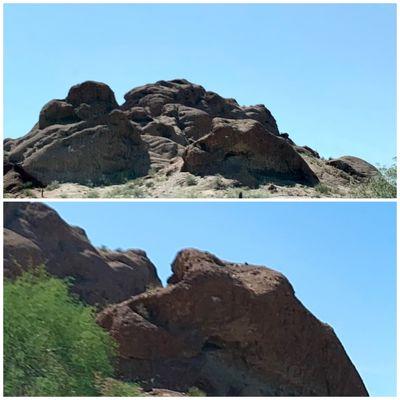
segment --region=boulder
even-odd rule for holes
[[[216,93],[211,91],[206,91],[204,98],[204,104],[200,108],[204,109],[213,117],[231,118],[240,119],[245,118],[245,114],[238,104],[235,99],[226,99]]]
[[[169,81],[159,81],[154,84],[149,84],[130,90],[124,97],[126,102],[122,105],[122,109],[127,110],[133,107],[143,107],[148,111],[151,116],[155,117],[160,115],[165,104],[172,103],[177,103],[191,107],[195,106],[201,101],[205,94],[205,89],[198,85],[193,84],[186,80],[182,79],[177,79]]]
[[[114,93],[109,86],[100,82],[90,81],[86,81],[82,83],[72,86],[69,91],[67,96],[66,101],[75,107],[77,107],[84,103],[94,107],[99,111],[101,110],[105,114],[118,107]]]
[[[321,322],[308,311],[295,296],[292,286],[282,274],[266,267],[226,262],[209,253],[193,249],[187,249],[178,253],[172,265],[173,274],[169,281],[169,287],[152,290],[105,309],[98,316],[98,323],[110,332],[117,342],[119,350],[119,374],[124,379],[145,382],[149,385],[185,393],[193,385],[213,396],[364,396],[368,394],[362,380],[331,327]]]
[[[161,286],[155,267],[142,250],[115,251],[98,249],[92,246],[83,229],[71,226],[61,219],[55,211],[41,203],[23,203],[13,202],[4,204],[4,273],[7,278],[15,278],[23,271],[43,264],[49,273],[60,278],[73,277],[72,289],[81,299],[89,304],[102,306],[107,304],[120,302],[153,287]]]
[[[39,128],[42,129],[46,128],[48,126],[58,124],[67,124],[79,121],[79,118],[76,114],[73,106],[65,101],[59,100],[52,100],[45,105],[42,109],[39,116]]]
[[[163,114],[168,115],[174,117],[177,125],[182,131],[185,137],[189,140],[194,141],[209,133],[211,129],[212,119],[210,115],[204,111],[199,109],[180,105],[178,104],[168,104],[163,107]]]
[[[72,182],[86,184],[120,183],[126,178],[133,178],[146,175],[150,167],[150,161],[147,146],[141,139],[139,131],[128,119],[122,111],[114,110],[105,117],[105,123],[98,125],[85,121],[64,125],[51,125],[44,129],[37,129],[29,139],[22,141],[8,155],[10,162],[20,165],[23,170],[38,181],[45,185],[49,184],[54,181],[63,182]]]
[[[320,158],[319,153],[310,147],[308,146],[297,146],[295,145],[294,147],[297,152],[301,154],[304,154],[310,157],[313,157],[318,159]]]
[[[189,143],[186,138],[182,133],[179,128],[175,126],[175,122],[173,118],[166,116],[161,116],[154,119],[142,128],[142,134],[162,137],[167,138],[181,145],[185,145]]]
[[[277,124],[275,119],[270,112],[265,106],[266,105],[258,105],[246,107],[242,107],[245,113],[248,118],[254,119],[261,123],[270,133],[277,135],[279,132]]]
[[[211,132],[186,148],[183,157],[184,162],[182,170],[199,175],[213,175],[218,173],[229,178],[236,179],[246,185],[255,186],[261,181],[267,179],[277,179],[311,185],[318,184],[318,179],[308,165],[289,143],[275,135],[268,132],[261,123],[251,119],[238,120],[214,118]]]
[[[17,194],[24,189],[31,187],[44,187],[40,182],[30,175],[20,166],[16,164],[13,164],[5,160],[4,159],[3,166],[3,171],[4,175],[3,184],[3,188],[5,193]]]
[[[152,121],[152,117],[146,112],[145,108],[141,107],[132,107],[127,113],[128,118],[132,120],[132,121],[141,125],[145,125]]]
[[[149,145],[149,149],[150,159],[152,159],[152,156],[155,155],[164,158],[168,161],[178,156],[182,155],[184,150],[184,146],[180,145],[173,141],[167,138],[159,136],[147,135],[142,135],[142,139]]]
[[[326,164],[334,167],[345,172],[355,178],[362,181],[367,181],[373,177],[379,174],[379,170],[371,164],[362,159],[352,156],[344,156],[339,158],[327,161]]]
[[[147,144],[141,140],[140,128],[131,122],[128,115],[119,109],[113,91],[105,84],[92,81],[88,81],[71,87],[65,100],[53,100],[46,104],[41,111],[39,121],[25,137],[17,140],[6,140],[5,145],[7,153],[7,162],[19,167],[35,181],[46,186],[53,181],[87,184],[101,184],[122,183],[125,179],[139,177],[147,174],[150,167],[150,160]],[[6,177],[6,186],[14,190],[18,178],[14,172]]]

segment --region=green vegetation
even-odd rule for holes
[[[186,180],[186,185],[189,186],[193,186],[197,184],[197,180],[196,177],[190,174],[191,175],[187,175]]]
[[[33,190],[27,189],[23,189],[21,192],[21,193],[23,197],[36,198],[36,197],[32,191]]]
[[[320,193],[323,194],[328,194],[332,191],[331,190],[327,185],[321,184],[319,184],[315,186],[315,190]]]
[[[137,178],[137,179],[130,181],[126,184],[115,187],[106,193],[104,197],[111,198],[141,198],[146,197],[146,188],[152,187],[150,182],[148,181],[145,182],[144,178]]]
[[[395,198],[397,194],[397,166],[395,161],[390,167],[379,167],[380,174],[375,176],[366,184],[362,186],[357,194],[361,197],[384,198]]]
[[[99,194],[96,190],[91,190],[93,191],[89,191],[86,196],[88,198],[98,198],[100,197]]]
[[[69,285],[68,281],[50,277],[42,267],[31,272],[27,272],[14,281],[4,281],[4,396],[100,396],[98,381],[113,375],[112,361],[115,351],[115,344],[107,333],[96,324],[94,309],[83,304],[69,294]]]
[[[51,191],[57,189],[61,186],[60,183],[56,180],[54,181],[52,181],[48,186],[47,184],[46,190]]]

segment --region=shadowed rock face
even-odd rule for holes
[[[326,161],[327,164],[343,171],[347,173],[357,180],[363,181],[367,181],[374,176],[379,175],[378,169],[366,161],[356,157],[352,156],[344,156],[339,158]]]
[[[185,391],[192,386],[197,386],[209,395],[223,395],[270,396],[281,395],[316,396],[363,396],[368,395],[361,379],[331,327],[319,321],[305,308],[295,296],[292,286],[282,274],[264,267],[230,263],[221,260],[211,254],[193,249],[180,251],[172,265],[173,274],[167,287],[146,292],[119,304],[108,307],[98,315],[98,321],[118,341],[120,354],[119,363],[120,374],[123,378],[150,382],[150,386],[167,388],[172,390]]]
[[[313,185],[319,181],[294,147],[287,134],[280,134],[274,117],[264,105],[241,106],[233,99],[227,99],[181,78],[170,81],[161,81],[133,89],[125,95],[125,103],[119,106],[112,91],[106,84],[90,81],[73,86],[65,99],[50,100],[41,110],[38,122],[27,135],[19,139],[6,139],[4,145],[6,162],[13,166],[5,180],[5,190],[11,192],[20,188],[29,176],[34,183],[46,185],[54,181],[88,184],[105,184],[120,183],[126,178],[134,178],[147,175],[151,167],[157,170],[169,164],[171,160],[184,155],[184,169],[198,175],[219,173],[228,177],[234,177],[245,184],[254,184],[266,177],[278,177],[288,181]]]
[[[261,123],[250,119],[238,120],[214,118],[211,133],[203,137],[187,148],[183,156],[184,164],[182,170],[202,175],[211,175],[219,173],[227,177],[235,179],[249,186],[255,186],[264,178],[279,178],[310,185],[318,184],[319,180],[304,160],[287,141],[280,137],[267,132]]]
[[[150,167],[150,159],[148,151],[148,145],[141,139],[140,132],[124,113],[119,110],[112,91],[107,85],[95,82],[86,82],[71,88],[66,100],[52,100],[44,106],[40,114],[39,121],[28,134],[20,139],[6,141],[7,162],[16,165],[36,180],[46,185],[54,181],[63,182],[73,182],[85,184],[97,184],[119,182],[124,178],[133,178],[146,175]]]
[[[145,252],[133,249],[122,252],[107,251],[98,249],[91,245],[83,229],[71,226],[61,219],[55,211],[41,203],[13,203],[4,204],[4,275],[8,278],[14,278],[27,269],[44,264],[50,273],[58,277],[74,277],[73,291],[88,303],[101,305],[118,302],[128,298],[133,295],[144,292],[149,287],[161,286],[155,267],[147,257]]]

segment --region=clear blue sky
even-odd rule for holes
[[[198,202],[174,203],[156,203],[98,202],[70,203],[47,203],[55,208],[69,223],[83,227],[94,245],[105,245],[111,248],[143,248],[155,264],[164,283],[170,272],[170,265],[177,251],[186,247],[194,247],[211,252],[228,261],[243,262],[265,265],[283,272],[293,284],[298,297],[319,319],[332,325],[360,373],[371,395],[386,395],[395,396],[396,328],[396,318],[395,203],[202,203]]]
[[[9,5],[5,6],[5,136],[18,137],[26,133],[37,120],[40,109],[49,99],[65,97],[70,86],[88,79],[102,81],[111,85],[121,103],[124,94],[133,87],[163,79],[186,78],[226,97],[234,97],[243,105],[265,103],[276,117],[280,130],[289,133],[298,144],[306,144],[318,150],[324,157],[349,154],[359,156],[373,163],[390,164],[395,154],[395,85],[396,81],[395,48],[396,5],[133,5]]]

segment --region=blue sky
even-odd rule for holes
[[[395,5],[303,5],[54,5],[7,5],[5,9],[5,83],[5,137],[18,137],[26,133],[37,120],[40,109],[49,99],[65,97],[70,86],[88,79],[102,81],[110,85],[121,103],[124,94],[133,87],[163,79],[186,78],[226,97],[234,97],[243,105],[263,103],[272,111],[282,132],[288,132],[297,143],[315,148],[324,156],[356,155],[373,163],[390,164],[395,154],[396,67],[395,62]]]
[[[395,396],[396,328],[396,308],[395,203],[271,203],[213,203],[189,202],[183,203],[99,202],[69,203],[57,202],[48,204],[55,208],[67,222],[83,227],[94,245],[105,245],[111,248],[143,248],[157,267],[160,276],[164,282],[170,274],[170,265],[177,251],[187,247],[194,247],[212,252],[221,258],[230,261],[265,265],[280,271],[286,275],[293,285],[298,297],[318,318],[334,327],[336,332],[361,375],[371,395],[386,395]]]

